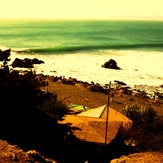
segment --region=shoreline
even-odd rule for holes
[[[60,78],[59,74],[63,71],[62,79],[63,78],[65,78],[65,75],[67,79],[71,78],[75,79],[73,78],[75,77],[70,77],[73,76],[78,72],[76,72],[74,73],[70,68],[69,72],[70,71],[68,74],[68,71],[64,72],[64,68],[61,68],[61,72],[60,69],[56,70],[53,70],[53,69],[49,64],[48,69],[46,69],[48,64],[45,60],[45,63],[43,64],[34,64],[34,68],[29,69],[27,70],[33,71],[31,70],[36,70],[36,74],[38,75],[42,75],[52,77],[57,77],[57,74]],[[155,92],[163,93],[163,84],[158,85],[140,84],[134,85],[129,84],[124,80],[117,80],[119,82],[126,83],[125,86],[130,88],[131,90],[136,92],[139,91],[143,91],[147,93],[150,98],[153,98]],[[91,78],[84,76],[80,76],[80,72],[79,75],[75,78],[77,80],[80,78],[84,78],[81,80],[79,80],[79,81],[87,83],[94,83],[103,87],[107,87],[105,86],[110,82],[106,83],[96,82],[95,80],[87,80],[89,79],[93,79],[93,76]],[[117,87],[118,86],[115,81],[117,77],[116,76],[114,77],[113,75],[113,78],[107,77],[111,79],[110,80],[113,88]],[[27,55],[26,58],[39,58],[44,61],[44,56],[38,55],[37,56]],[[104,70],[104,68],[101,68],[102,72],[116,73],[118,71],[116,70],[117,71]],[[13,69],[21,71],[26,70],[28,69],[26,68],[10,68]],[[10,54],[13,56],[10,62],[14,60],[13,58],[19,57],[19,55],[15,54]],[[96,66],[93,68],[96,68],[100,66],[99,63],[97,67],[97,65],[93,65]],[[23,55],[21,55],[21,59],[26,57]],[[59,59],[63,60],[65,59],[65,57]],[[86,75],[89,75],[89,73],[87,72],[86,71]],[[94,78],[95,79],[99,79],[95,76]],[[88,67],[88,71],[90,68],[92,67]],[[120,84],[119,86],[121,87],[122,85]],[[125,71],[126,70],[122,70],[120,71]],[[95,74],[92,74],[90,75],[94,75]],[[66,68],[69,69],[69,68],[70,67]],[[46,72],[50,71],[49,72],[49,73]],[[137,73],[137,71],[134,72]],[[68,76],[69,73],[70,76]],[[86,77],[86,80],[83,80],[85,79]],[[75,67],[74,70],[76,69]],[[123,73],[125,72],[121,72]],[[131,76],[130,78],[132,78]],[[49,59],[48,60],[49,62]],[[49,68],[50,67],[52,68]]]
[[[78,83],[75,85],[66,83],[50,81],[48,83],[48,91],[57,95],[59,101],[62,101],[68,105],[69,104],[76,104],[88,107],[93,109],[94,108],[102,106],[107,104],[108,100],[108,93],[104,93],[97,91],[91,91],[86,88],[88,87],[85,87],[85,83]],[[134,92],[127,90],[129,89],[121,89],[123,88],[112,91],[114,92],[113,101],[110,101],[110,107],[118,111],[122,109],[124,107],[128,105],[135,105],[147,107],[151,106],[151,107],[155,109],[158,114],[159,115],[163,115],[162,111],[163,105],[163,103],[155,99],[151,99],[147,96],[145,92],[141,92],[133,93]],[[84,99],[85,98],[89,100],[86,103]],[[44,90],[46,90],[46,87],[43,87]]]
[[[162,82],[162,78],[159,74],[161,73],[160,68],[157,74],[151,67],[151,60],[153,55],[149,52],[149,63],[146,68],[142,62],[142,61],[148,59],[146,56],[146,53],[141,52],[137,52],[140,57],[136,56],[136,52],[130,51],[124,51],[123,53],[118,55],[119,52],[115,52],[111,55],[102,54],[98,55],[94,54],[82,54],[78,53],[65,55],[47,55],[49,56],[43,55],[35,54],[37,55],[28,54],[30,55],[17,54],[14,52],[12,60],[16,57],[21,59],[26,58],[37,58],[42,60],[46,63],[39,65],[34,65],[37,74],[42,74],[52,76],[64,76],[69,79],[69,77],[88,82],[92,82],[98,83],[103,86],[111,81],[113,85],[113,80],[118,80],[124,82],[133,89],[138,89],[143,90],[152,94],[153,94],[153,91],[158,91],[163,93],[163,88],[161,88]],[[105,63],[109,58],[113,58],[117,63],[117,65],[123,69],[119,71],[106,69],[100,66]],[[130,61],[134,64],[129,63],[127,64],[123,61],[126,61],[130,55],[133,56],[133,60]],[[137,67],[137,62],[141,62],[140,64],[142,64],[140,68]],[[91,58],[91,63],[89,62]],[[79,61],[78,56],[80,59]]]
[[[110,80],[112,88],[116,88],[118,85],[115,81],[118,81],[118,83],[124,83],[123,85],[119,84],[119,88],[120,87],[123,86],[127,87],[136,92],[139,91],[139,92],[142,91],[146,92],[150,98],[153,98],[154,94],[154,92],[156,92],[163,93],[163,84],[157,85],[140,84],[136,85],[136,84],[132,86],[128,85],[129,84],[123,81],[120,81],[115,79],[115,80],[112,81]],[[33,72],[34,71],[36,70],[36,74],[39,76],[42,76],[50,78],[65,78],[66,80],[73,79],[74,79],[79,82],[91,84],[91,83],[95,83],[97,85],[101,85],[99,86],[106,87],[109,83],[110,82],[103,84],[104,83],[100,83],[93,81],[78,80],[78,78],[70,77],[72,76],[66,77],[64,76],[66,75],[62,75],[58,76],[55,74],[56,72],[52,70],[50,72],[52,73],[47,74],[43,72],[41,72],[37,73],[37,69],[33,68]],[[21,72],[26,71],[25,69],[27,68],[19,69],[21,68],[17,68],[14,70],[17,70]],[[31,69],[27,71],[32,71],[32,69]]]
[[[97,83],[96,84],[93,82],[90,83],[78,80],[75,78],[73,78],[69,77],[68,79],[64,77],[50,76],[48,75],[38,74],[37,77],[39,81],[43,81],[43,83],[47,83],[47,85],[50,83],[62,84],[62,86],[65,85],[76,87],[76,88],[85,90],[90,92],[94,92],[101,93],[107,95],[108,95],[108,93],[109,85],[107,84],[104,86],[101,85]],[[161,101],[163,100],[163,94],[159,92],[155,92],[153,96],[149,96],[148,92],[147,92],[143,90],[135,89],[130,88],[127,84],[120,81],[115,81],[115,82],[113,85],[111,82],[111,90],[115,92],[120,92],[124,94],[132,95],[140,97],[146,99]],[[47,89],[49,89],[48,87]],[[64,92],[63,93],[64,95]]]

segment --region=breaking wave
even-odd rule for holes
[[[122,44],[120,45],[95,45],[77,46],[66,46],[48,47],[39,48],[23,49],[17,49],[13,50],[14,52],[21,53],[30,53],[47,54],[52,54],[69,53],[82,52],[82,51],[86,52],[87,51],[91,51],[96,50],[94,51],[101,50],[121,50],[119,49],[126,50],[137,50],[135,49],[148,50],[163,51],[163,44]]]

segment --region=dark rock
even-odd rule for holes
[[[161,87],[162,88],[163,88],[163,84],[159,86]]]
[[[11,60],[7,58],[11,55],[10,54],[11,50],[9,49],[7,50],[3,50],[5,51],[0,50],[0,61],[5,61],[3,60],[9,61]]]
[[[36,58],[35,57],[32,61],[33,64],[40,64],[45,62],[41,60],[39,60]]]
[[[121,81],[115,80],[113,81],[117,83],[115,84],[123,85],[127,85],[127,84]]]
[[[52,72],[56,73],[58,71],[52,70],[54,71],[49,71]]]
[[[12,65],[13,68],[18,67],[24,68],[22,67],[27,68],[33,68],[33,67],[32,63],[28,60],[27,59],[24,61],[18,58],[16,58],[11,65]]]
[[[70,78],[68,79],[64,78],[60,81],[64,84],[75,85],[76,80],[74,78]]]
[[[106,91],[102,86],[98,85],[89,85],[87,88],[87,90],[94,92],[95,92],[108,93]]]
[[[149,97],[148,97],[146,92],[144,91],[138,91],[136,94],[135,92],[135,96],[143,98],[145,98],[149,99]]]
[[[115,60],[111,59],[110,60],[106,62],[101,66],[104,68],[117,69],[121,69],[117,66],[117,62]]]
[[[34,161],[42,162],[46,162],[45,158],[38,152],[34,150],[31,150],[27,152],[28,155],[34,159]]]
[[[158,92],[154,91],[154,97],[160,100],[163,100],[163,93]]]
[[[131,95],[132,94],[132,90],[129,89],[129,87],[119,87],[121,88],[117,88],[116,91],[118,94],[126,94]]]
[[[11,65],[12,65],[13,68],[17,67],[26,68],[34,68],[33,64],[39,64],[44,63],[44,62],[35,58],[36,59],[32,59],[26,58],[22,60],[18,58],[16,58]]]

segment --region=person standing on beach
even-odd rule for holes
[[[87,111],[85,106],[85,102],[88,102],[88,99],[87,98],[83,98],[84,102],[84,103],[83,107],[85,111]]]
[[[112,90],[110,93],[110,101],[113,102],[113,100],[114,94]]]

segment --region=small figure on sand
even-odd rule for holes
[[[87,98],[83,98],[84,102],[84,103],[83,107],[86,112],[85,102],[88,102],[88,99]]]
[[[110,101],[113,102],[114,92],[112,90],[110,93]]]

